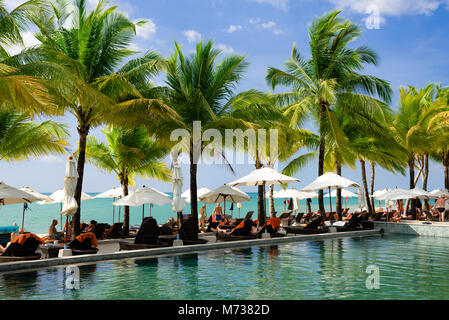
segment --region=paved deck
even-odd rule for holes
[[[421,221],[403,220],[400,222],[374,222],[375,229],[383,229],[386,234],[403,234],[421,236],[440,237],[449,238],[449,222],[442,222],[430,221],[432,222]]]
[[[3,263],[0,264],[0,272],[19,272],[23,271],[64,265],[87,264],[96,262],[123,259],[146,258],[164,255],[185,254],[203,251],[231,248],[237,248],[264,245],[273,245],[294,242],[315,240],[313,241],[350,237],[381,236],[381,230],[366,230],[360,231],[331,233],[308,235],[289,235],[285,237],[275,238],[269,238],[241,241],[219,242],[209,243],[202,245],[197,245],[173,247],[168,247],[151,249],[127,251],[117,251],[119,247],[118,240],[108,240],[99,244],[99,251],[97,254],[45,259],[30,261]],[[207,234],[202,237],[211,239]]]

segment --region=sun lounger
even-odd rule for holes
[[[251,234],[253,223],[251,220],[246,220],[245,219],[243,228],[235,229],[230,233],[221,232],[217,232],[216,237],[217,241],[233,241],[246,240],[257,239],[259,235],[255,234]]]
[[[365,218],[362,214],[358,214],[354,213],[349,221],[348,220],[344,226],[337,226],[336,228],[338,233],[339,232],[355,231],[364,229],[362,225],[362,221],[366,219]]]
[[[204,239],[199,239],[198,236],[197,228],[195,224],[195,220],[191,218],[186,220],[185,220],[181,226],[178,235],[179,233],[179,238],[183,241],[183,245],[191,245],[202,244],[206,244],[208,241]]]
[[[72,254],[74,255],[78,255],[95,254],[98,252],[98,248],[95,248],[98,244],[94,233],[85,233],[78,236],[68,244],[68,247],[72,250]]]
[[[104,237],[110,239],[126,238],[128,236],[125,236],[122,229],[123,225],[123,223],[114,223],[111,228],[112,229],[106,230],[105,229]]]
[[[329,232],[327,228],[322,228],[321,225],[323,221],[323,217],[319,216],[304,226],[293,226],[285,228],[287,234],[314,234],[327,233]]]
[[[161,242],[158,237],[159,237],[159,227],[156,220],[152,217],[148,217],[143,220],[135,239],[133,244],[125,241],[119,241],[120,250],[136,250],[156,248],[163,247],[167,247],[170,245],[165,242]]]
[[[9,244],[5,250],[0,256],[0,263],[6,262],[19,261],[32,260],[36,260],[41,258],[41,254],[35,252],[42,242],[39,237],[38,237],[30,233],[25,235],[21,235],[16,241]]]

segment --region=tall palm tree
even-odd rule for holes
[[[360,74],[366,64],[376,65],[378,61],[376,53],[364,45],[354,49],[348,47],[349,43],[357,39],[361,33],[361,28],[350,21],[338,17],[340,11],[336,10],[313,21],[309,31],[309,43],[311,58],[305,61],[294,44],[291,57],[285,64],[285,70],[273,68],[268,69],[266,79],[273,89],[281,85],[291,88],[290,92],[278,94],[278,98],[285,104],[289,106],[291,114],[308,114],[317,122],[320,140],[318,166],[318,176],[322,175],[324,171],[324,158],[326,146],[325,136],[327,130],[333,135],[341,154],[346,155],[347,140],[337,122],[333,110],[338,100],[345,108],[347,113],[356,113],[361,109],[376,109],[380,107],[377,101],[370,98],[375,95],[388,103],[391,99],[391,89],[388,82],[373,76]],[[323,191],[319,191],[319,209],[324,215]]]
[[[236,96],[234,92],[236,84],[240,81],[248,65],[243,56],[237,55],[225,55],[219,64],[216,60],[221,51],[214,48],[212,41],[200,42],[196,45],[196,51],[190,55],[186,57],[177,43],[175,43],[175,51],[168,61],[166,68],[166,88],[163,89],[165,94],[164,103],[176,111],[180,118],[176,122],[162,123],[161,128],[165,125],[165,129],[157,130],[169,134],[172,129],[178,128],[186,130],[189,134],[189,138],[184,150],[189,155],[190,167],[190,196],[191,212],[193,219],[198,220],[197,187],[198,162],[205,145],[201,138],[194,136],[195,128],[200,129],[197,125],[201,126],[200,136],[210,127],[219,130],[227,128],[245,128],[249,125],[243,120],[232,117],[233,103],[254,97],[259,95],[251,91]]]
[[[53,12],[49,14],[41,13],[35,17],[34,22],[40,30],[36,36],[43,45],[23,53],[21,58],[27,62],[22,69],[45,78],[50,84],[49,89],[57,102],[59,110],[63,113],[70,113],[77,119],[77,130],[79,135],[77,172],[79,176],[75,192],[75,198],[78,203],[78,209],[73,220],[74,237],[79,233],[82,185],[83,184],[87,137],[91,129],[105,122],[120,119],[125,111],[131,114],[134,109],[144,109],[154,116],[159,115],[164,116],[166,112],[159,101],[147,98],[139,90],[137,83],[142,84],[158,71],[158,56],[150,53],[139,59],[135,59],[119,68],[125,59],[136,53],[128,49],[135,35],[136,25],[142,25],[143,21],[135,24],[122,14],[117,12],[115,7],[106,7],[106,1],[100,0],[94,11],[86,12],[86,0],[57,0],[52,3]]]
[[[115,173],[122,187],[124,196],[128,195],[128,189],[129,185],[135,187],[134,177],[139,176],[161,180],[167,182],[170,180],[171,173],[170,169],[163,161],[164,157],[168,154],[169,150],[167,147],[162,147],[149,137],[144,127],[127,128],[123,127],[113,127],[113,128],[102,130],[106,137],[107,141],[100,141],[93,137],[88,137],[86,151],[87,161],[99,168],[109,173]],[[123,229],[127,235],[129,231],[129,207],[125,205]]]
[[[435,93],[435,85],[429,84],[424,88],[419,90],[411,86],[400,88],[399,107],[398,111],[391,127],[392,133],[397,141],[407,150],[408,156],[409,180],[409,186],[411,190],[415,187],[417,182],[415,172],[416,163],[418,158],[422,155],[430,152],[437,138],[428,129],[429,122],[442,111],[440,106],[432,103],[432,99]],[[414,219],[416,215],[416,203],[412,200],[412,213]]]
[[[56,153],[61,154],[65,153],[64,146],[67,146],[67,142],[64,140],[68,133],[65,125],[48,120],[40,123],[32,121],[29,115],[6,110],[0,110],[0,159],[11,162],[15,161],[28,160],[34,157]]]

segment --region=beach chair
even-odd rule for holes
[[[68,247],[72,250],[72,254],[75,255],[80,255],[95,254],[97,253],[99,249],[97,248],[98,244],[95,234],[90,232],[87,232],[82,234],[78,236],[68,244]]]
[[[143,221],[136,236],[134,243],[131,243],[123,241],[119,241],[120,250],[136,250],[156,248],[163,247],[168,247],[170,244],[163,242],[159,241],[159,227],[156,220],[151,217],[146,217]]]
[[[183,245],[191,245],[202,244],[206,244],[208,241],[204,239],[199,239],[198,236],[197,228],[194,219],[190,218],[190,219],[185,220],[181,226],[178,234],[179,234],[180,239],[183,241]]]
[[[20,236],[13,242],[9,244],[5,250],[0,256],[0,263],[18,261],[37,260],[41,258],[41,253],[35,253],[42,241],[39,237],[31,233],[28,233]]]
[[[354,213],[349,221],[348,220],[344,226],[336,226],[337,232],[343,232],[352,231],[363,230],[364,228],[362,224],[363,220],[365,220],[366,219],[364,215],[360,213]],[[368,224],[367,226],[366,224],[367,228],[368,230]]]
[[[303,215],[303,219],[302,223],[306,224],[310,222],[312,218],[313,214],[313,212],[309,212],[305,217]],[[298,223],[301,223],[299,220]]]
[[[123,228],[123,222],[120,223],[114,223],[111,228],[111,229],[105,231],[104,236],[104,237],[109,239],[124,238],[126,237],[123,232],[122,226]]]
[[[112,227],[108,224],[104,223],[99,223],[95,226],[94,233],[97,238],[97,239],[101,239],[105,236],[104,235],[106,229],[110,229]]]
[[[255,234],[251,234],[251,232],[253,225],[253,221],[251,220],[244,220],[243,223],[243,228],[235,229],[230,233],[226,233],[220,231],[216,233],[216,237],[217,241],[233,241],[248,240],[257,239],[259,235]]]
[[[321,225],[323,222],[323,218],[320,216],[318,216],[304,226],[293,226],[285,228],[287,234],[314,234],[327,233],[330,231],[326,228],[322,228]]]

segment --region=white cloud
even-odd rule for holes
[[[226,54],[230,54],[234,53],[234,51],[232,47],[224,44],[217,44],[216,47],[222,51],[222,53]]]
[[[37,40],[34,36],[33,32],[29,31],[25,31],[27,32],[22,32],[21,34],[23,41],[24,46],[16,45],[11,46],[9,52],[11,55],[15,55],[19,53],[25,48],[35,46],[40,44],[39,40]]]
[[[147,21],[144,25],[140,26],[137,26],[136,31],[137,38],[138,37],[147,40],[154,36],[155,35],[157,30],[156,25],[153,21],[152,19],[137,19],[133,22],[135,23],[139,21],[145,20]]]
[[[194,30],[187,30],[183,32],[184,35],[187,39],[189,43],[194,43],[199,41],[202,37],[202,35],[198,32]]]
[[[228,33],[231,33],[242,30],[242,26],[240,25],[230,25],[228,29],[227,30]]]
[[[345,9],[349,9],[357,13],[369,15],[373,13],[373,10],[379,14],[380,22],[385,22],[385,17],[388,16],[415,15],[419,14],[430,15],[441,6],[449,3],[449,0],[328,0],[338,8]]]
[[[268,21],[270,22],[263,23],[262,22],[259,26],[264,29],[270,29],[276,26],[276,23],[272,21]]]
[[[276,8],[281,10],[286,11],[288,10],[289,0],[250,0],[251,2],[255,2],[261,4],[267,4],[271,5]]]
[[[258,18],[250,18],[249,20],[250,24],[254,25],[258,30],[269,30],[273,32],[273,34],[278,35],[282,34],[283,32],[284,31],[276,27],[278,25],[273,21],[262,22],[262,20]]]

